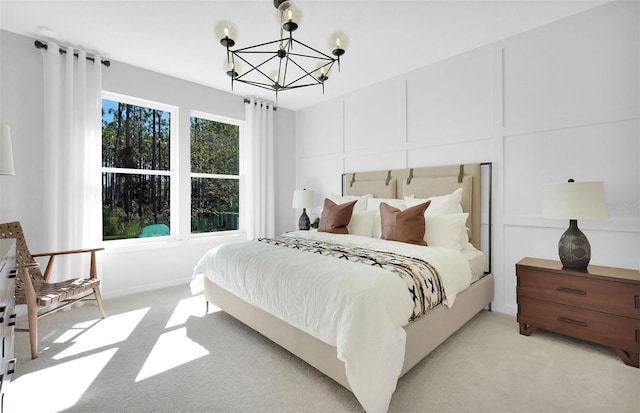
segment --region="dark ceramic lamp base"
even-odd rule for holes
[[[299,219],[299,230],[309,230],[310,228],[310,220],[307,214],[306,213],[306,208],[303,208],[303,211]]]
[[[591,255],[591,250],[589,242],[585,235],[578,227],[577,220],[570,220],[570,225],[566,232],[561,237],[558,245],[559,249],[559,257],[564,267],[576,269],[586,269],[589,263]]]

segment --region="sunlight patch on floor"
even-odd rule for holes
[[[86,356],[21,376],[11,382],[4,400],[4,412],[59,412],[71,407],[77,403],[118,349],[114,348],[99,353]]]
[[[209,303],[208,310],[207,314],[209,314],[222,311],[222,309],[216,306],[211,303]]]
[[[138,382],[161,373],[168,371],[183,364],[208,355],[209,351],[189,338],[188,339],[185,327],[173,331],[162,334],[158,339],[155,345],[137,376],[135,381]]]
[[[91,351],[114,344],[122,342],[126,340],[149,310],[149,307],[120,314],[112,315],[91,326],[75,338],[72,345],[53,357],[54,360],[59,360]],[[78,329],[76,324],[72,329]],[[62,333],[63,336],[68,333]]]
[[[100,321],[100,319],[96,319],[94,320],[88,321],[75,324],[75,325],[55,339],[54,342],[59,344],[68,342],[69,341],[92,326]]]
[[[204,301],[203,294],[189,298],[181,299],[176,306],[165,328],[173,327],[184,324],[191,316],[202,317],[206,314],[206,302]]]

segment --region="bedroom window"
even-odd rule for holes
[[[191,150],[191,232],[195,234],[235,230],[239,230],[240,156],[240,125],[229,120],[202,113],[192,113],[191,122],[190,144]]]
[[[116,240],[162,236],[171,235],[172,195],[171,191],[172,171],[172,118],[176,109],[168,106],[107,93],[103,93],[102,106],[102,194],[103,216],[103,240]]]

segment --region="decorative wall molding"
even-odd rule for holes
[[[305,140],[316,134],[307,120],[331,112],[340,114],[340,119],[324,118],[323,122],[344,125],[343,146],[331,148],[331,156],[304,155],[298,158],[300,180],[323,181],[325,186],[314,187],[318,192],[340,191],[333,159],[341,159],[343,172],[429,166],[488,161],[493,163],[493,270],[495,277],[494,311],[516,313],[514,264],[525,255],[556,260],[558,234],[565,226],[564,222],[545,219],[537,215],[543,185],[572,177],[578,180],[604,180],[611,216],[609,220],[580,222],[580,227],[594,233],[594,244],[600,245],[597,256],[598,264],[616,266],[620,263],[637,268],[640,264],[640,196],[636,196],[640,187],[640,96],[638,58],[640,43],[638,32],[640,4],[612,2],[571,17],[445,60],[356,92],[303,110],[298,120],[299,139]],[[368,122],[365,135],[357,136],[352,122]],[[386,117],[381,109],[392,109],[392,115]],[[389,130],[397,131],[397,136],[389,136]],[[596,61],[605,55],[610,61]],[[349,108],[354,102],[359,105],[357,109]],[[397,108],[404,108],[404,115],[398,113]],[[313,176],[321,170],[322,177]],[[610,90],[623,91],[617,95]]]

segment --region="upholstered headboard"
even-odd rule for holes
[[[463,189],[462,199],[461,203],[463,211],[469,213],[467,226],[470,230],[469,235],[469,240],[477,249],[481,249],[481,163],[433,167],[412,168],[382,171],[348,173],[343,175],[343,195],[361,195],[370,194],[378,198],[395,198],[402,199],[406,196],[414,196],[418,198],[425,198],[449,194],[459,188]]]

